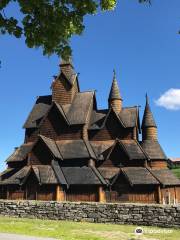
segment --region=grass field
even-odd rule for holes
[[[146,233],[140,236],[136,236],[134,233],[136,226],[124,225],[101,224],[89,223],[81,223],[62,221],[41,220],[23,219],[16,218],[0,217],[0,232],[2,233],[6,232],[7,233],[13,233],[26,235],[33,236],[45,237],[49,237],[62,240],[133,240],[137,239],[150,240],[180,240],[180,229],[167,229],[152,227],[142,227],[144,231],[156,231],[156,233]],[[157,231],[162,231],[158,234]],[[166,231],[166,233],[163,232]]]
[[[180,178],[180,168],[174,168],[176,169],[172,169],[172,170],[176,176]]]

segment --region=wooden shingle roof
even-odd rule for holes
[[[117,81],[115,71],[114,72],[113,80],[109,96],[109,101],[117,99],[121,99],[122,100],[120,93],[120,92]]]
[[[48,111],[51,105],[52,97],[53,96],[49,95],[47,96],[42,96],[37,99],[35,104],[32,109],[24,125],[23,124],[23,128],[37,128],[40,122],[40,121]]]
[[[137,160],[135,159],[139,160],[143,159],[143,160],[147,159],[147,156],[138,142],[139,141],[133,140],[119,140],[118,142],[122,145],[128,155],[130,160]]]
[[[120,117],[126,127],[133,127],[137,126],[138,116],[138,111],[137,107],[125,107],[127,108],[122,108],[121,112],[119,114]]]
[[[55,158],[58,158],[62,160],[69,159],[76,159],[91,158],[96,159],[96,155],[91,145],[88,141],[82,139],[76,140],[61,140],[55,141],[52,139],[40,135],[39,138],[44,142],[51,152]]]
[[[70,124],[70,125],[79,124],[85,124],[87,121],[88,114],[90,110],[90,106],[91,107],[94,95],[94,92],[92,91],[88,91],[90,92],[85,92],[77,93],[72,103],[69,107],[67,112],[66,113],[67,118]]]
[[[52,159],[51,166],[52,164],[52,168],[54,171],[55,175],[57,179],[60,184],[65,185],[68,187],[69,186],[67,182],[60,166],[58,162],[59,161],[53,160]]]
[[[0,182],[1,185],[11,184],[16,185],[23,185],[28,180],[28,176],[33,172],[35,175],[39,184],[57,184],[58,182],[54,172],[51,166],[45,165],[37,165],[33,166],[26,166],[21,169],[13,175],[7,179],[4,179],[6,180]]]
[[[121,112],[118,114],[115,113],[117,118],[121,125],[122,126],[125,128],[136,127],[138,123],[138,111],[137,107],[125,107],[127,108],[122,108]],[[90,124],[89,129],[92,130],[97,130],[102,129],[105,125],[111,112],[114,112],[113,109],[108,109],[110,110],[102,110],[94,111],[92,112]]]
[[[111,148],[106,158],[108,159],[113,151],[116,147],[117,146],[119,146],[121,150],[119,151],[124,151],[130,160],[143,160],[147,159],[147,156],[145,152],[142,148],[138,142],[139,141],[133,140],[119,140],[117,139],[114,144]]]
[[[41,184],[57,184],[58,182],[58,181],[54,172],[53,168],[51,166],[45,165],[37,165],[39,166],[35,166],[37,167],[39,171],[40,181]]]
[[[104,178],[105,179],[109,181],[110,180],[113,178],[119,173],[120,169],[117,167],[110,167],[112,168],[103,167],[105,168],[101,167],[99,168],[98,169],[98,170]]]
[[[147,154],[149,158],[153,160],[154,159],[159,160],[163,159],[163,160],[167,159],[167,158],[161,146],[158,141],[154,140],[143,140],[141,143],[141,145],[144,150]]]
[[[121,170],[124,175],[127,179],[131,185],[155,185],[159,184],[159,183],[155,177],[145,168],[141,167],[125,167],[121,168]]]
[[[142,123],[142,127],[141,127],[142,129],[148,127],[153,127],[157,128],[157,126],[154,119],[153,115],[151,111],[149,103],[148,97],[146,94],[146,104],[143,117]]]
[[[38,137],[43,140],[42,141],[46,144],[46,145],[54,156],[55,157],[61,159],[62,159],[62,155],[60,153],[57,145],[55,141],[51,139],[41,135]]]
[[[96,155],[97,159],[102,160],[104,160],[113,144],[114,144],[114,140],[109,140],[111,141],[91,141],[90,143]]]
[[[0,182],[1,186],[2,184],[7,185],[11,184],[16,185],[20,185],[23,180],[27,175],[31,169],[31,167],[29,166],[25,166],[10,177],[8,179],[4,179],[6,180]]]
[[[92,111],[90,120],[89,125],[89,129],[92,130],[100,129],[102,125],[103,124],[105,119],[108,112],[107,108],[106,110],[94,110]]]
[[[167,169],[149,169],[149,170],[152,174],[161,184],[166,186],[175,185],[180,185],[180,179],[179,179],[175,176],[171,170]]]
[[[10,155],[6,161],[7,163],[14,162],[22,161],[26,159],[28,153],[32,150],[33,146],[33,143],[31,142],[29,143],[23,144],[18,148],[16,148],[12,155]]]
[[[66,140],[56,141],[56,144],[60,153],[62,157],[62,159],[75,159],[92,158],[96,158],[95,154],[90,144],[81,139],[79,140]]]
[[[70,185],[101,185],[102,183],[98,177],[97,176],[92,169],[92,168],[84,166],[85,167],[62,167],[62,171],[69,186]]]

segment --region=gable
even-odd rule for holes
[[[117,145],[113,146],[109,152],[109,153],[106,158],[102,163],[100,166],[103,167],[120,167],[126,165],[127,165],[128,160],[129,160],[127,155],[126,153],[119,144],[115,144]]]
[[[64,116],[63,115],[58,108],[56,104],[53,104],[51,108],[48,113],[43,120],[40,126],[40,134],[41,134],[47,137],[51,138],[55,138],[63,132],[64,132],[64,129],[67,128],[67,123]]]
[[[114,139],[118,138],[121,139],[127,139],[132,138],[132,133],[133,129],[131,128],[124,128],[123,124],[119,120],[113,112],[111,112],[106,122],[105,127],[108,131],[110,134],[113,140]]]
[[[92,130],[90,127],[89,132],[89,136],[90,140],[98,141],[99,140],[112,140],[117,138],[122,139],[131,139],[133,135],[133,128],[124,128],[123,124],[121,122],[113,111],[111,111],[105,118],[103,113],[98,114],[103,117],[96,121],[96,128],[94,124],[94,126]],[[97,124],[102,123],[103,120],[103,123],[101,127],[99,128]]]
[[[109,151],[109,152],[104,162],[103,161],[103,165],[112,166],[122,167],[123,166],[130,166],[143,165],[145,160],[148,158],[139,144],[136,140],[116,140],[114,144]]]
[[[47,146],[43,141],[39,139],[33,148],[31,153],[30,156],[29,160],[29,164],[43,164],[48,165],[46,164],[51,164],[51,161],[53,156],[50,150]]]

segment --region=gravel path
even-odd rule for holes
[[[21,235],[14,234],[0,233],[0,240],[55,240],[51,238],[44,238],[36,237],[32,237]]]

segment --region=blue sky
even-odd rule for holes
[[[112,79],[113,68],[116,69],[118,81],[124,101],[123,102],[124,106],[128,106],[141,105],[141,119],[144,108],[145,100],[145,93],[148,92],[151,104],[151,108],[154,114],[158,127],[159,140],[168,156],[180,157],[180,111],[178,106],[176,110],[168,109],[162,106],[158,106],[155,102],[164,93],[173,88],[178,93],[180,86],[180,37],[177,33],[180,28],[180,0],[171,1],[167,0],[160,1],[154,0],[152,6],[141,5],[135,0],[121,0],[115,11],[103,13],[86,17],[85,22],[86,29],[82,36],[77,36],[72,38],[73,58],[74,64],[76,71],[80,73],[80,79],[81,91],[86,90],[97,89],[98,108],[106,108],[108,96]],[[24,139],[24,131],[22,127],[33,104],[37,96],[42,95],[49,94],[53,75],[57,74],[59,70],[58,64],[59,60],[57,56],[47,57],[42,56],[42,51],[35,49],[28,49],[24,43],[24,39],[18,40],[12,37],[6,36],[0,36],[0,57],[2,64],[0,71],[1,92],[0,97],[0,107],[1,111],[0,126],[0,171],[4,166],[4,161],[14,148],[22,143]],[[6,14],[18,14],[15,6],[13,5]],[[179,98],[173,96],[171,96],[178,105]]]

